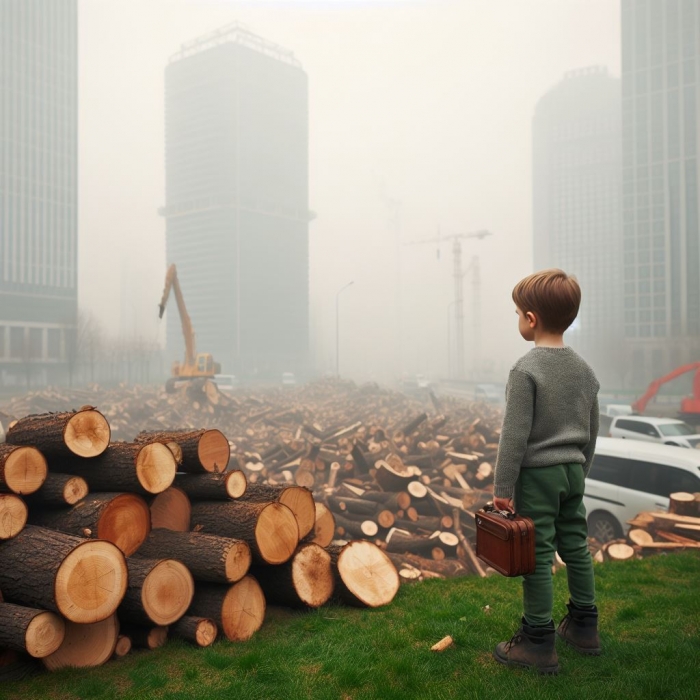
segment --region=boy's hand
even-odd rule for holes
[[[512,498],[500,498],[494,497],[493,502],[495,510],[505,510],[514,513],[513,500]]]

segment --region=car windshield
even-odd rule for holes
[[[698,432],[686,423],[679,422],[681,423],[676,423],[662,424],[657,425],[663,436],[682,436],[693,435]]]

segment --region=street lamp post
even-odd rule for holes
[[[448,379],[452,379],[452,348],[451,325],[451,311],[454,306],[457,303],[456,300],[448,303]]]
[[[339,299],[341,292],[351,286],[355,281],[351,281],[340,289],[338,291],[336,294],[336,373],[337,377],[340,377],[339,356]]]

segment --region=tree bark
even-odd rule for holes
[[[67,473],[77,474],[86,480],[91,491],[129,491],[145,495],[156,495],[170,487],[175,477],[177,466],[171,451],[164,445],[158,442],[144,444],[121,442],[112,443],[100,456],[89,461],[74,459],[61,461],[61,470]],[[50,462],[50,467],[57,471],[55,462]]]
[[[317,544],[310,543],[299,546],[291,560],[279,566],[255,566],[252,572],[258,581],[269,603],[291,607],[317,608],[327,602],[333,593],[334,581],[333,570],[329,553]]]
[[[6,443],[34,447],[47,457],[67,457],[76,456],[84,458],[93,458],[103,453],[109,444],[110,438],[110,427],[105,417],[98,411],[91,407],[86,407],[77,411],[31,415],[17,421],[7,432]]]
[[[65,507],[74,505],[86,497],[89,492],[88,483],[80,476],[56,473],[49,473],[41,488],[28,498],[29,505],[34,508],[53,507]]]
[[[247,487],[247,480],[243,471],[239,470],[235,470],[217,474],[210,473],[204,474],[176,474],[174,485],[179,488],[193,500],[227,500],[241,498],[245,494]]]
[[[152,626],[166,626],[176,621],[185,614],[194,594],[194,581],[191,574],[184,564],[172,559],[145,559],[131,556],[127,561],[129,578],[127,591],[119,608],[119,618],[137,625]]]
[[[34,658],[42,658],[56,651],[62,643],[65,632],[65,627],[63,619],[55,613],[33,608],[25,607],[8,603],[0,603],[0,648],[8,648],[27,653]]]
[[[215,640],[218,633],[218,629],[216,623],[212,620],[208,618],[189,616],[185,616],[169,627],[169,631],[172,636],[180,638],[198,647],[209,647]]]
[[[194,503],[192,507],[192,519],[193,529],[245,541],[250,547],[255,563],[281,564],[288,560],[294,552],[299,540],[299,534],[297,522],[291,510],[281,503],[255,503],[239,500],[226,502],[204,502]]]
[[[182,451],[182,462],[180,466],[181,471],[192,473],[222,472],[226,470],[230,457],[230,448],[228,440],[219,430],[214,429],[208,430],[197,430],[142,432],[136,438],[136,442],[144,442],[157,441],[165,444],[170,443],[175,443],[179,445]]]
[[[114,612],[124,596],[127,584],[127,571],[125,557],[116,546],[109,542],[87,540],[56,531],[29,525],[16,537],[0,544],[0,589],[7,600],[60,613],[70,621],[86,624],[104,620]]]
[[[244,577],[248,571],[251,561],[250,547],[244,541],[197,532],[177,532],[165,529],[157,529],[152,531],[138,551],[138,556],[153,559],[164,556],[181,561],[190,571],[195,580],[217,583],[234,583]]]
[[[0,492],[7,492],[26,496],[39,490],[46,479],[48,471],[46,461],[40,451],[33,447],[4,444],[0,444]]]
[[[353,541],[341,547],[331,545],[326,549],[331,556],[335,583],[334,596],[345,603],[356,606],[377,607],[390,603],[398,590],[400,582],[396,568],[384,552],[375,545],[366,541]]]
[[[44,510],[36,508],[31,511],[29,520],[32,524],[57,530],[76,536],[106,540],[118,546],[125,556],[129,556],[138,550],[150,532],[150,514],[148,506],[143,497],[130,493],[91,493],[88,497],[70,508]]]
[[[187,615],[209,618],[217,624],[220,633],[231,641],[246,641],[262,626],[266,607],[265,597],[256,579],[249,575],[232,586],[206,583],[199,584]]]

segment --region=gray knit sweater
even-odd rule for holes
[[[582,463],[586,476],[591,466],[599,424],[598,394],[599,384],[592,369],[572,348],[566,346],[561,348],[535,347],[517,361],[511,370],[506,389],[506,404],[495,472],[494,495],[500,498],[511,498],[521,468],[542,467],[568,463]]]

